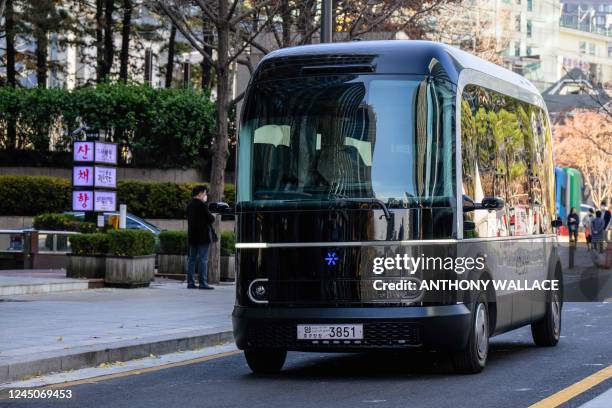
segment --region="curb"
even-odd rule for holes
[[[6,364],[0,363],[0,384],[24,379],[24,378],[46,374],[53,372],[59,372],[97,366],[103,363],[113,363],[119,361],[125,361],[147,357],[152,354],[158,355],[207,347],[233,341],[233,335],[232,330],[227,331],[202,333],[194,333],[180,337],[165,336],[144,342],[137,343],[131,342],[119,342],[113,347],[100,348],[100,346],[83,347],[79,352],[66,353],[53,356],[46,356],[42,354],[28,361],[17,361]]]

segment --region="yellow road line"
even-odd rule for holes
[[[611,365],[603,369],[566,388],[532,405],[528,408],[551,408],[556,407],[566,402],[602,382],[612,377],[612,365]]]
[[[192,359],[171,363],[158,366],[150,367],[105,375],[85,379],[59,383],[43,387],[43,389],[54,388],[65,388],[77,385],[95,383],[103,381],[151,372],[159,371],[160,370],[194,364],[221,358],[241,353],[240,350],[226,352]]]

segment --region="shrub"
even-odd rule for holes
[[[105,233],[93,233],[89,234],[81,234],[73,235],[69,238],[72,249],[72,253],[76,255],[103,255],[109,253],[110,240],[109,235]]]
[[[71,231],[85,233],[91,233],[96,231],[96,226],[94,223],[86,222],[79,218],[68,214],[48,213],[46,214],[42,214],[34,217],[34,228],[38,230],[67,231]]]
[[[61,178],[41,176],[0,176],[0,215],[12,215],[31,216],[46,213],[63,211],[69,208],[71,204],[71,185],[70,180]]]
[[[164,231],[159,234],[161,252],[165,254],[186,255],[188,251],[187,232],[183,231]]]
[[[224,231],[221,235],[221,256],[230,256],[235,254],[235,243],[236,239],[234,231]]]
[[[128,257],[148,255],[155,253],[155,240],[154,236],[151,232],[142,230],[129,230],[124,230],[111,231],[107,233],[110,241],[109,246],[109,253],[115,256],[124,257]]]

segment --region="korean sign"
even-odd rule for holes
[[[90,187],[94,185],[94,166],[74,166],[73,169],[73,185],[76,187]]]
[[[73,149],[73,160],[76,162],[93,162],[94,158],[94,142],[75,142]]]
[[[94,196],[94,211],[99,212],[112,212],[116,211],[116,191],[100,191],[96,190]]]
[[[117,164],[117,145],[112,143],[95,142],[95,161],[98,163],[112,164],[115,165]]]
[[[81,190],[79,191],[73,191],[72,196],[72,207],[73,211],[92,211],[94,206],[93,203],[93,199],[94,195],[92,190]]]
[[[95,183],[94,181],[96,187],[107,188],[116,188],[116,168],[110,167],[96,166],[95,169]]]

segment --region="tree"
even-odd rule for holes
[[[176,30],[176,26],[172,25],[170,33],[169,41],[168,46],[167,60],[165,76],[165,87],[170,88],[172,84],[173,73],[174,69],[175,50]]]
[[[583,109],[577,109],[566,115],[563,121],[554,126],[553,131],[555,138],[555,158],[558,165],[575,168],[581,172],[590,197],[595,205],[599,205],[604,199],[611,203],[612,195],[612,123],[608,114],[603,112]]]
[[[439,11],[431,20],[431,29],[425,34],[424,38],[456,46],[484,59],[500,65],[503,61],[502,52],[509,47],[510,39],[508,33],[513,32],[509,26],[510,18],[510,11],[502,9],[498,11],[488,0],[461,0],[446,3],[441,5]]]
[[[0,0],[0,20],[1,20],[3,15],[6,3],[6,0]],[[3,27],[1,26],[0,26],[1,29]]]
[[[120,54],[120,69],[119,76],[120,80],[126,82],[128,78],[129,55],[131,23],[133,8],[132,0],[123,0],[123,15],[121,31],[121,38],[122,38]]]

